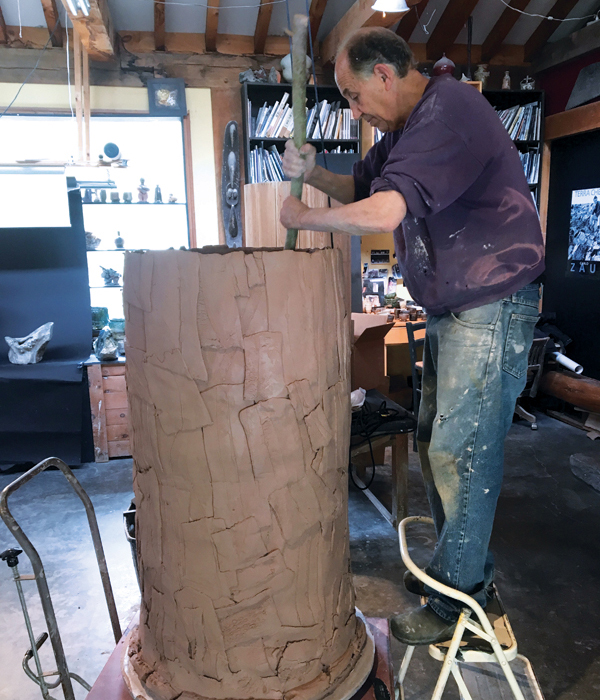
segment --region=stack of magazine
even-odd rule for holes
[[[536,185],[538,182],[539,173],[540,153],[536,151],[529,151],[524,153],[519,153],[520,158],[529,184]]]
[[[318,140],[322,138],[330,140],[357,140],[359,136],[358,120],[352,119],[350,108],[342,108],[340,102],[330,102],[323,100],[307,111],[307,129],[306,136],[308,140]],[[256,116],[252,116],[252,103],[249,99],[247,106],[247,122],[249,126],[250,138],[263,138],[267,139],[284,138],[290,138],[293,134],[293,111],[289,103],[290,95],[286,91],[281,99],[273,105],[268,105],[266,101],[259,109]]]
[[[525,140],[540,140],[541,128],[541,107],[539,103],[532,103],[524,105],[517,105],[507,109],[496,109],[497,113],[512,139],[516,141]]]

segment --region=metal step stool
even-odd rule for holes
[[[435,580],[418,568],[409,555],[406,537],[406,525],[419,522],[433,524],[431,517],[415,516],[403,519],[398,528],[401,557],[405,565],[418,579],[431,588],[464,604],[452,639],[446,642],[429,645],[429,655],[443,663],[431,700],[440,700],[451,672],[457,684],[462,700],[544,700],[530,663],[524,656],[518,654],[517,642],[495,586],[493,597],[484,610],[472,597]],[[408,645],[396,682],[396,700],[404,699],[404,681],[415,647]]]

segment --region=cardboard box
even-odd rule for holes
[[[393,327],[393,323],[387,321],[387,315],[380,316],[372,314],[352,313],[353,339],[351,369],[351,389],[355,390],[361,387],[366,390],[375,388],[387,396],[389,389],[389,379],[386,375],[386,366],[385,337]]]

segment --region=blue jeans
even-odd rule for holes
[[[493,579],[493,559],[488,550],[495,512],[503,476],[504,441],[512,421],[516,401],[525,386],[529,353],[538,316],[540,289],[539,284],[530,284],[511,296],[483,306],[454,314],[450,312],[428,318],[423,358],[422,395],[419,413],[417,436],[422,472],[436,530],[438,542],[427,571],[434,579],[473,596],[483,607],[486,603],[485,588]],[[461,604],[431,590],[428,604],[439,615],[449,621],[457,620]]]

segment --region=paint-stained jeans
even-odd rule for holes
[[[480,604],[485,605],[485,588],[493,579],[493,559],[488,549],[495,511],[503,477],[504,440],[512,421],[516,400],[526,384],[528,356],[538,315],[540,293],[539,284],[531,284],[512,295],[493,303],[455,314],[450,313],[428,317],[423,359],[422,393],[417,433],[420,459],[427,493],[437,533],[438,543],[427,571],[433,578],[473,596]],[[432,591],[428,602],[434,611],[447,620],[455,620],[460,610],[460,604]]]

